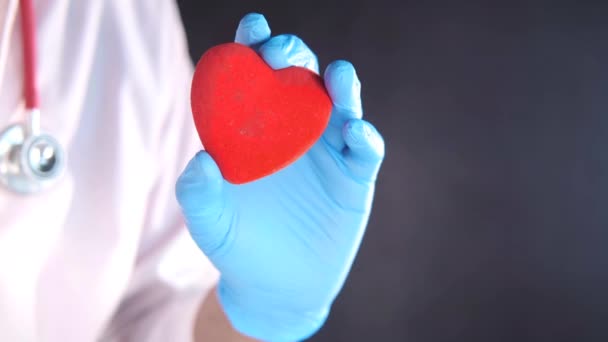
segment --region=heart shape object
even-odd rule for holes
[[[232,184],[242,184],[256,180],[278,171],[291,164],[310,149],[321,136],[328,124],[332,107],[332,103],[320,76],[305,68],[295,66],[274,71],[252,48],[236,43],[227,43],[215,46],[205,52],[197,64],[193,78],[191,92],[191,104],[195,125],[200,139],[205,149],[217,163],[224,178]]]

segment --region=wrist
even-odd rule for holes
[[[308,305],[304,306],[289,306],[274,297],[272,292],[268,295],[256,294],[250,294],[244,295],[236,293],[220,280],[217,290],[218,299],[226,316],[234,328],[243,334],[259,340],[277,342],[292,342],[304,340],[316,333],[324,325],[329,313],[329,307],[312,308]]]
[[[225,314],[219,302],[216,289],[212,290],[214,291],[209,292],[199,307],[195,322],[193,337],[196,342],[220,341],[229,342],[256,342],[256,340],[241,333],[234,328]]]

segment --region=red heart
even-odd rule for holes
[[[329,121],[332,104],[320,76],[304,68],[292,67],[273,71],[253,49],[237,43],[226,43],[211,48],[203,55],[197,64],[192,83],[191,102],[195,125],[202,144],[218,165],[225,179],[234,184],[241,184],[256,180],[271,174],[289,165],[305,153],[321,136]]]

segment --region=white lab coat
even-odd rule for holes
[[[0,341],[191,341],[193,317],[201,300],[217,280],[218,273],[191,240],[184,226],[174,195],[174,183],[189,159],[202,147],[195,132],[190,112],[189,96],[192,67],[176,2],[169,0],[37,0],[38,66],[43,129],[56,137],[66,148],[68,159],[67,174],[56,187],[39,195],[22,197],[0,188]],[[23,118],[21,34],[17,0],[0,0],[0,128]]]

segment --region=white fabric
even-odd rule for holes
[[[189,108],[189,96],[192,67],[176,2],[169,0],[36,0],[39,59],[38,64],[43,129],[53,135],[67,148],[68,168],[65,177],[51,190],[35,196],[19,196],[0,187],[0,341],[187,341],[191,339],[193,318],[202,297],[216,282],[218,274],[187,234],[174,195],[175,181],[187,162],[201,146],[194,129]],[[0,49],[0,94],[0,128],[23,119],[21,34],[17,0],[0,0]]]

